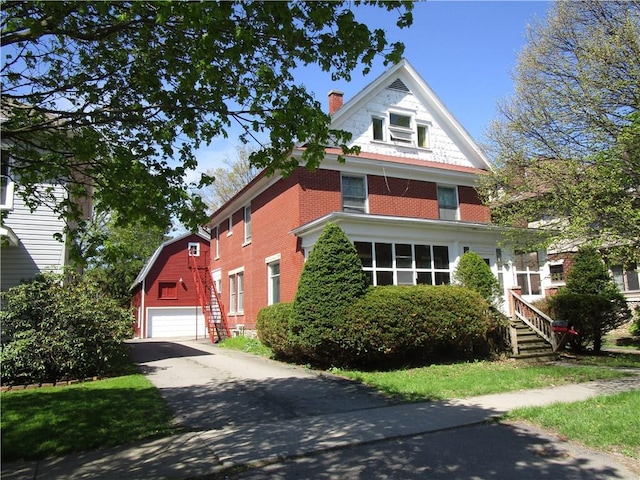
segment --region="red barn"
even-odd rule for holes
[[[140,272],[130,290],[132,294],[132,305],[135,309],[135,336],[141,338],[183,337],[198,338],[205,337],[207,333],[204,317],[199,303],[191,262],[195,261],[198,266],[208,267],[210,242],[208,237],[200,233],[189,233],[165,242],[156,250],[147,264]]]

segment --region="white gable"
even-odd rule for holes
[[[454,118],[424,81],[405,59],[404,60],[385,72],[333,114],[332,128],[349,131],[353,135],[351,145],[359,145],[362,152],[422,160],[460,166],[484,169],[491,168],[490,163],[463,128]]]

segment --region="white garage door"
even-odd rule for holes
[[[195,338],[197,333],[198,339],[206,335],[205,321],[200,306],[197,310],[197,316],[195,307],[177,307],[175,308],[148,308],[147,313],[148,326],[147,333],[148,338],[186,337]]]

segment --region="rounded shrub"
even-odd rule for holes
[[[345,325],[337,329],[343,341],[343,360],[346,364],[369,365],[384,362],[412,361],[436,357],[468,357],[473,355],[474,346],[484,341],[491,327],[491,317],[488,304],[478,293],[463,287],[418,285],[414,286],[390,286],[370,288],[367,295],[355,301],[348,310]]]
[[[45,275],[31,282],[13,288],[2,294],[3,309],[0,315],[2,326],[2,349],[0,354],[2,382],[13,384],[76,379],[109,374],[122,365],[127,356],[127,350],[122,341],[132,336],[133,317],[130,309],[121,307],[116,300],[109,296],[94,282],[72,279],[63,284],[61,276]]]
[[[278,303],[262,308],[258,313],[256,326],[259,340],[263,344],[271,349],[276,357],[285,359],[294,357],[295,353],[291,339],[291,321],[293,310],[293,304],[290,302],[286,303]]]
[[[497,307],[501,303],[502,291],[498,280],[491,271],[490,267],[486,263],[478,254],[472,251],[466,251],[460,258],[453,275],[455,282],[462,286],[478,292],[488,303]]]
[[[344,326],[346,309],[355,300],[364,295],[368,287],[368,281],[362,269],[362,265],[355,248],[340,227],[329,222],[325,227],[306,260],[299,282],[293,305],[293,313],[291,326],[294,348],[301,358],[320,364],[332,364],[337,354],[341,352],[343,339],[340,330]]]

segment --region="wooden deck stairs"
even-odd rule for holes
[[[566,336],[559,335],[554,329],[555,321],[523,299],[519,294],[519,289],[513,289],[510,293],[510,304],[511,318],[509,330],[509,338],[512,351],[512,358],[531,361],[553,361],[557,359],[559,351],[563,348],[566,341]]]

